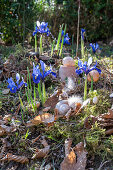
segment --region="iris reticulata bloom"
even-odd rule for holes
[[[56,77],[56,73],[52,71],[52,69],[50,65],[50,69],[46,71],[45,69],[46,67],[45,63],[41,60],[40,59],[40,63],[42,71],[43,72],[40,71],[39,66],[38,64],[35,68],[35,64],[33,62],[33,75],[32,73],[34,83],[38,84],[40,82],[40,78],[43,82],[45,78],[46,77],[50,74],[51,74],[55,77]]]
[[[48,26],[47,28],[48,24],[49,23],[41,22],[41,24],[38,20],[37,22],[37,26],[36,24],[35,31],[33,32],[33,36],[38,32],[41,34],[46,33],[47,35],[48,37],[50,33]]]
[[[81,31],[81,36],[84,41],[84,35],[86,31],[86,30],[82,28]]]
[[[90,71],[95,70],[97,70],[99,73],[100,75],[101,71],[100,69],[96,67],[97,65],[97,60],[96,63],[94,66],[90,66],[92,63],[92,57],[90,57],[87,63],[85,60],[84,64],[79,58],[78,60],[78,64],[79,68],[77,70],[76,68],[76,73],[79,75],[83,73],[83,72],[87,75]]]
[[[70,39],[68,35],[68,33],[67,33],[64,35],[64,31],[62,29],[62,36],[64,36],[64,43],[63,41],[64,46],[65,44],[70,45],[69,39]]]
[[[98,43],[93,43],[95,44],[90,43],[90,45],[92,48],[94,54],[97,50],[98,48],[99,50],[99,46]]]
[[[16,80],[17,80],[15,85],[15,83],[12,78],[13,77],[9,78],[8,78],[7,82],[10,84],[6,87],[10,89],[11,93],[16,93],[17,90],[24,84],[26,88],[27,84],[26,82],[25,84],[23,77],[22,80],[19,84],[20,76],[17,72],[16,76]],[[16,86],[16,84],[17,84],[17,85]]]

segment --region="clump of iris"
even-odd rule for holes
[[[97,43],[93,43],[95,44],[90,43],[90,45],[92,48],[93,53],[96,53],[97,49],[99,49],[99,44]]]
[[[69,39],[70,39],[68,35],[68,33],[67,33],[64,35],[64,31],[62,29],[62,36],[64,36],[64,42],[63,40],[63,45],[68,44],[66,45],[70,45]]]
[[[15,83],[12,78],[13,77],[9,78],[8,78],[7,82],[10,84],[6,87],[9,88],[11,93],[16,93],[16,91],[20,89],[20,86],[21,88],[24,84],[26,88],[27,84],[28,83],[25,83],[23,78],[22,76],[22,80],[19,84],[20,78],[20,76],[18,72],[16,75],[16,80],[17,80],[15,85]],[[17,84],[17,85],[16,86],[16,84]]]
[[[47,28],[48,24],[49,23],[41,22],[41,24],[38,20],[36,23],[35,31],[34,29],[33,36],[39,32],[41,34],[46,33],[47,37],[48,36],[50,35],[50,31],[48,27]]]
[[[52,74],[55,78],[56,76],[56,74],[53,70],[52,72],[52,68],[50,65],[50,69],[46,71],[46,64],[41,60],[40,59],[41,70],[40,72],[39,65],[35,66],[34,62],[33,65],[33,75],[32,73],[34,83],[38,84],[40,81],[40,80],[44,81],[45,77],[46,77],[50,74]]]
[[[76,73],[77,75],[81,75],[83,73],[85,75],[85,79],[84,92],[84,100],[88,99],[87,98],[87,76],[89,72],[93,70],[97,70],[99,73],[100,75],[101,71],[98,67],[97,69],[97,60],[96,63],[94,66],[91,66],[92,62],[92,58],[91,56],[88,60],[88,62],[86,61],[83,63],[79,58],[78,60],[78,64],[79,68],[77,70],[76,68]],[[93,82],[93,79],[92,80]]]
[[[76,69],[76,74],[79,75],[83,73],[85,73],[87,75],[90,71],[95,70],[97,70],[99,73],[100,75],[101,71],[98,67],[97,69],[97,60],[96,63],[94,66],[91,66],[92,62],[92,58],[91,56],[88,60],[88,62],[86,61],[83,63],[78,57],[78,67],[80,68]]]

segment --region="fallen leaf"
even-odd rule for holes
[[[3,124],[1,124],[0,127],[0,136],[2,136],[6,134],[8,134],[14,131],[16,129],[13,127],[7,126]]]
[[[48,98],[44,105],[44,107],[51,107],[51,109],[54,109],[59,100],[59,96],[62,92],[61,88],[60,90],[59,90],[53,95]]]
[[[44,137],[41,141],[40,139],[41,144],[45,147],[42,149],[37,148],[35,152],[35,154],[32,158],[32,159],[37,158],[42,158],[46,156],[49,152],[50,148],[50,144],[49,146],[47,142]]]
[[[105,119],[113,119],[113,110],[111,108],[110,110],[109,108],[108,113],[102,114],[101,117]]]
[[[33,119],[28,122],[27,123],[26,125],[27,127],[37,125],[41,123],[50,124],[48,123],[52,123],[56,120],[55,119],[54,115],[53,115],[49,113],[42,113],[44,114],[40,115],[37,116]]]
[[[87,152],[84,150],[84,147],[82,142],[78,143],[75,148],[76,154],[75,153],[73,148],[71,152],[70,149],[71,151],[71,140],[68,141],[70,142],[65,142],[65,148],[66,146],[65,151],[65,155],[66,155],[62,163],[61,162],[60,170],[85,170],[87,158],[86,157]],[[77,160],[76,162],[76,158],[77,156]]]
[[[109,135],[113,134],[113,128],[108,130],[107,131],[106,129],[105,134]]]
[[[50,110],[51,106],[49,107],[47,107],[43,109],[43,112],[46,112]]]
[[[29,162],[28,158],[24,156],[20,156],[14,155],[10,153],[6,153],[8,154],[0,160],[3,161],[13,161],[18,162],[23,164],[24,163],[28,163]]]

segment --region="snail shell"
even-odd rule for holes
[[[57,109],[59,114],[66,115],[64,114],[68,112],[70,108],[68,104],[67,100],[63,100],[57,103],[55,108]]]

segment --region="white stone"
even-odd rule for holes
[[[96,95],[93,99],[93,103],[96,104],[97,104],[98,100],[98,97]]]
[[[64,57],[62,62],[63,66],[75,66],[75,62],[73,58],[71,57]]]
[[[112,98],[113,97],[113,93],[111,93],[109,97]]]

